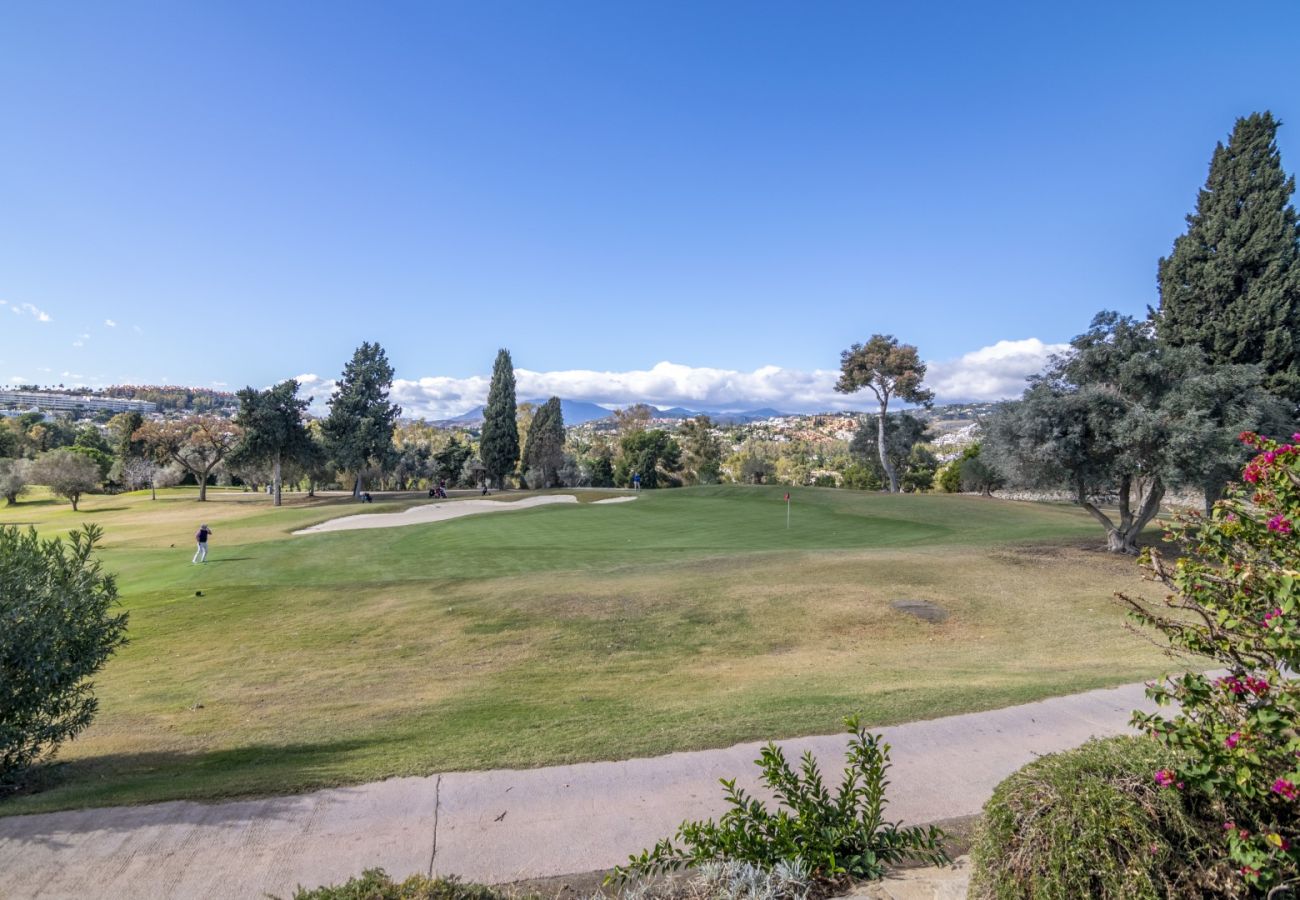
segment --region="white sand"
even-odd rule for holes
[[[545,495],[510,501],[475,499],[450,501],[413,507],[398,513],[383,513],[348,515],[326,521],[292,533],[297,535],[357,529],[386,528],[442,521],[475,514],[516,510],[557,503],[571,504],[579,502],[573,495]]]
[[[638,498],[634,496],[623,496],[593,501],[592,505],[607,504],[630,502]]]

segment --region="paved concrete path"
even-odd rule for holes
[[[518,771],[501,770],[398,779],[295,796],[211,804],[183,802],[0,818],[0,898],[237,898],[292,894],[293,888],[342,881],[368,867],[381,866],[392,875],[438,872],[491,883],[608,868],[672,832],[682,819],[715,816],[723,810],[718,778],[739,776],[742,785],[753,788],[759,743],[659,757]],[[893,746],[889,818],[921,823],[977,813],[999,780],[1039,755],[1076,746],[1091,737],[1123,733],[1133,708],[1149,708],[1139,684],[990,711],[880,729]],[[811,748],[831,783],[842,764],[845,736],[834,735],[781,742],[791,757]]]

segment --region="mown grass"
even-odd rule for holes
[[[118,577],[132,638],[98,678],[99,718],[43,775],[40,789],[0,802],[0,815],[82,806],[293,791],[404,774],[619,758],[838,730],[841,716],[855,711],[876,725],[995,707],[1148,677],[1162,669],[1156,650],[1126,633],[1112,591],[1140,589],[1134,562],[1100,552],[1100,529],[1074,508],[953,496],[892,496],[817,489],[794,491],[792,528],[785,528],[784,488],[719,487],[643,493],[634,503],[545,507],[401,528],[290,536],[294,529],[362,508],[339,500],[292,500],[278,511],[258,495],[216,492],[201,506],[185,491],[86,498],[79,513],[39,497],[0,512],[0,524],[26,522],[51,535],[92,520],[106,528],[102,559]],[[898,598],[932,599],[951,613],[943,624],[926,624],[889,607]],[[208,565],[191,566],[192,534],[202,520],[215,529]],[[420,500],[407,498],[365,506],[364,512],[395,511]]]

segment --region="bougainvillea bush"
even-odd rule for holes
[[[1169,525],[1164,536],[1178,551],[1146,550],[1142,559],[1149,578],[1169,589],[1162,605],[1120,594],[1135,620],[1160,632],[1173,650],[1199,658],[1198,667],[1212,672],[1177,675],[1149,687],[1147,694],[1163,708],[1152,714],[1134,713],[1134,725],[1170,748],[1169,763],[1150,773],[1154,782],[1165,790],[1195,792],[1221,807],[1235,811],[1220,824],[1220,852],[1230,857],[1245,884],[1261,891],[1300,877],[1300,636],[1300,433],[1287,444],[1245,432],[1240,438],[1257,453],[1243,471],[1243,481],[1206,515],[1188,511]]]

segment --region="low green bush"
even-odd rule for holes
[[[1128,898],[1245,897],[1251,890],[1219,850],[1225,811],[1194,792],[1176,787],[1164,790],[1151,773],[1170,760],[1169,751],[1155,741],[1126,737],[1091,741],[1076,750],[1048,755],[1027,765],[999,784],[985,808],[972,850],[973,872],[969,897],[979,900],[1057,900]]]
[[[762,772],[761,781],[781,802],[775,813],[737,787],[734,779],[722,781],[730,809],[717,821],[683,822],[674,840],[666,838],[615,870],[606,883],[624,882],[690,866],[743,861],[767,873],[783,868],[820,882],[838,882],[847,879],[879,880],[887,866],[911,859],[938,866],[950,861],[941,844],[945,834],[936,827],[906,826],[884,820],[886,776],[889,765],[889,746],[850,717],[844,721],[852,736],[844,776],[834,796],[825,785],[814,757],[806,752],[797,773],[776,744],[767,744],[757,762]]]
[[[341,885],[319,887],[311,890],[300,888],[293,894],[293,900],[505,900],[506,895],[484,885],[465,883],[454,877],[429,878],[419,875],[413,875],[399,883],[392,880],[382,868],[366,869],[360,877],[355,877]]]

